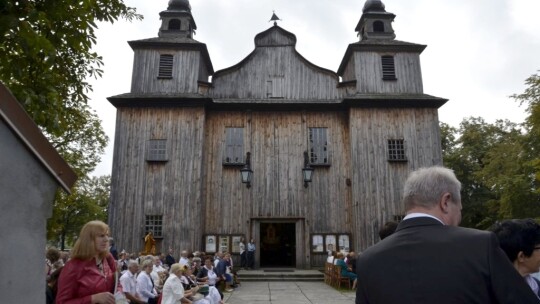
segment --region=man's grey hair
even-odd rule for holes
[[[138,268],[139,264],[138,262],[134,260],[130,260],[128,263],[128,267],[137,266]]]
[[[434,167],[421,168],[415,171],[411,172],[405,183],[403,195],[403,202],[407,211],[416,206],[419,206],[427,208],[432,208],[439,202],[444,193],[450,193],[452,202],[456,203],[461,201],[460,191],[461,189],[461,184],[454,174],[453,170],[440,166],[432,166]]]

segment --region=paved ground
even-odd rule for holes
[[[355,300],[355,295],[354,291],[350,291],[338,290],[329,286],[323,282],[241,282],[243,284],[230,293],[224,293],[224,299],[226,304],[247,304],[251,303],[256,304],[349,304],[354,304]]]

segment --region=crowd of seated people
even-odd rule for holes
[[[119,253],[116,262],[116,269],[118,273],[119,286],[129,303],[142,304],[167,303],[162,301],[166,293],[171,292],[178,296],[178,291],[182,290],[181,303],[208,304],[223,304],[223,292],[231,292],[233,288],[239,286],[235,283],[232,268],[232,260],[229,253],[221,253],[214,256],[198,251],[191,253],[186,250],[181,252],[178,262],[173,255],[173,250],[169,249],[168,254],[145,255],[141,254],[133,254],[123,251]],[[53,304],[57,290],[57,281],[64,263],[69,259],[68,255],[54,248],[49,248],[46,253],[47,303]],[[169,283],[166,291],[164,287],[169,277],[176,278]],[[175,265],[175,275],[171,277],[173,265]],[[170,295],[166,299],[173,299]]]

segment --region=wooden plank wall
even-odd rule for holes
[[[133,67],[131,93],[198,93],[198,80],[208,81],[208,74],[205,68],[199,51],[167,49],[154,50],[150,49],[136,49],[134,52],[134,63]],[[172,79],[158,79],[159,63],[160,54],[170,54],[174,56],[173,65]]]
[[[242,68],[215,75],[212,80],[215,88],[209,93],[215,98],[246,98],[263,99],[267,98],[267,81],[278,77],[283,86],[280,91],[283,99],[312,100],[324,100],[335,99],[338,95],[337,87],[338,79],[336,75],[330,72],[323,72],[306,63],[295,51],[293,46],[284,46],[280,47],[258,47]]]
[[[250,221],[259,218],[306,218],[306,238],[311,233],[350,232],[352,227],[350,189],[346,184],[346,179],[350,177],[349,142],[346,112],[246,112],[242,113],[234,112],[210,112],[207,116],[205,163],[205,227],[207,233],[244,234],[249,238],[252,234]],[[314,181],[304,189],[301,169],[303,165],[303,153],[308,147],[307,137],[309,127],[328,127],[332,165],[328,167],[317,167],[314,174]],[[226,127],[244,127],[245,152],[252,152],[251,161],[254,172],[252,186],[249,190],[241,184],[239,167],[222,166],[222,159]]]
[[[111,208],[115,214],[122,212],[123,216],[111,217],[110,223],[112,234],[117,241],[117,247],[132,252],[142,251],[145,214],[163,214],[163,233],[165,237],[160,243],[158,250],[165,250],[174,243],[175,250],[197,248],[201,246],[202,217],[201,208],[202,204],[201,191],[203,180],[201,173],[205,113],[203,108],[118,108],[114,152],[111,200]],[[167,139],[169,161],[165,163],[147,163],[145,158],[148,139]]]
[[[353,80],[357,80],[357,76],[355,72],[356,64],[355,65],[355,60],[356,56],[353,55],[349,56],[348,61],[343,71],[342,80],[344,82]]]
[[[357,245],[357,250],[364,250],[378,241],[378,229],[385,222],[393,219],[394,215],[400,215],[404,213],[401,202],[403,184],[410,171],[424,166],[441,165],[442,161],[437,109],[371,109],[351,108],[350,113],[351,151],[351,162],[354,169],[352,179],[353,231],[357,234],[353,237]],[[408,162],[387,162],[387,141],[391,138],[404,138]]]
[[[419,54],[413,53],[390,53],[364,52],[356,52],[354,56],[355,71],[357,83],[357,88],[358,92],[367,93],[394,93],[419,94],[423,93],[422,77],[420,63]],[[381,55],[390,55],[394,56],[395,69],[397,81],[382,80],[382,70]]]

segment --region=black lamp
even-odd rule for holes
[[[251,186],[252,177],[253,173],[252,168],[251,170],[250,157],[251,153],[247,151],[246,156],[246,161],[244,167],[240,170],[242,183],[243,183],[247,184],[247,188],[250,188]]]
[[[306,188],[308,187],[308,183],[312,182],[312,177],[314,169],[310,167],[308,156],[308,152],[306,151],[304,151],[304,166],[302,169],[304,183],[304,187]]]

